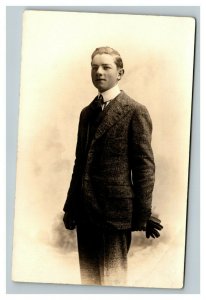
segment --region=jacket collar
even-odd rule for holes
[[[101,137],[104,133],[120,119],[131,110],[131,108],[128,103],[128,99],[130,99],[130,98],[124,91],[120,91],[122,92],[114,98],[111,102],[105,109],[103,112],[103,116],[101,122],[96,131],[95,136],[94,138],[97,139]],[[97,96],[89,106],[91,107],[89,108],[93,108],[97,100]]]

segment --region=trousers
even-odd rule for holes
[[[127,255],[130,247],[131,241],[131,230],[120,230],[113,228],[109,228],[109,229],[94,227],[94,225],[89,225],[83,224],[77,226],[77,239],[79,258],[81,280],[82,284],[91,285],[100,285],[123,286],[127,285]]]

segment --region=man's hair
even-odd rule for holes
[[[96,48],[94,52],[92,54],[91,59],[93,59],[95,55],[100,54],[108,54],[114,57],[114,61],[117,67],[118,68],[122,69],[123,67],[123,62],[121,57],[119,53],[119,52],[114,49],[110,47],[106,46],[107,47],[102,47]]]

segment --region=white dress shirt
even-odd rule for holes
[[[111,99],[112,101],[118,94],[119,96],[120,90],[120,89],[118,85],[118,84],[116,85],[110,89],[102,93],[100,93],[99,91],[98,96],[102,95],[103,99],[103,101],[106,103],[102,105],[102,109],[106,108],[104,107],[107,106]]]

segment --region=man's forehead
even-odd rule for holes
[[[109,54],[96,54],[93,58],[91,63],[92,65],[97,64],[115,64],[114,58],[115,57]]]

